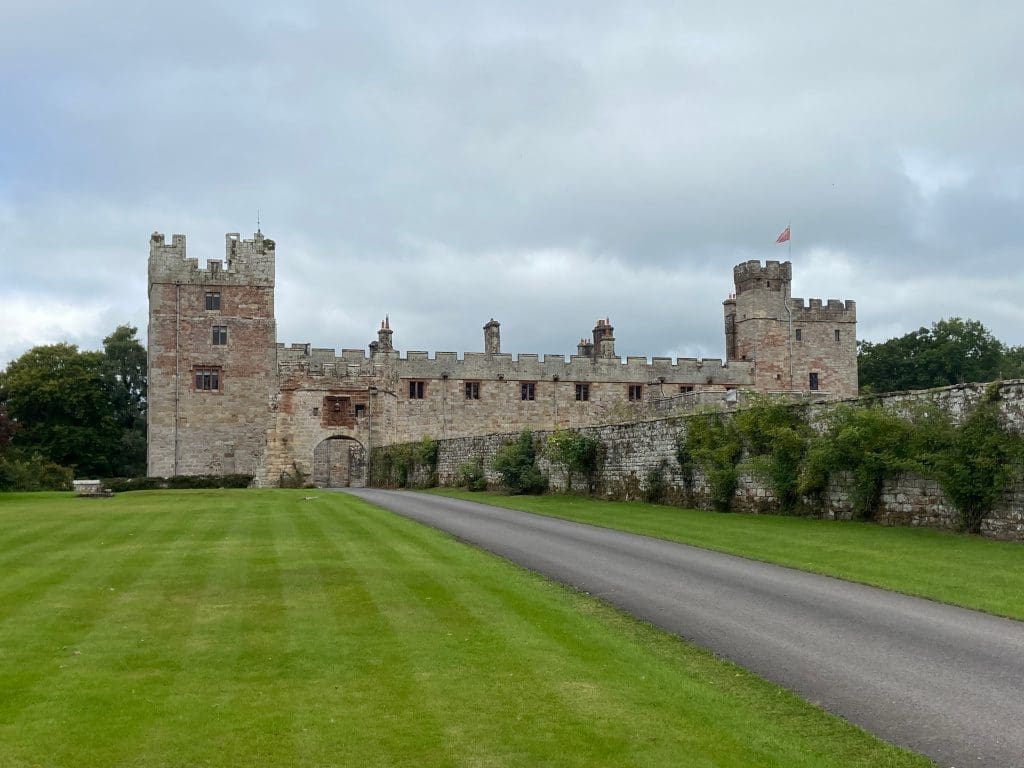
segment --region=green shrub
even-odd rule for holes
[[[925,474],[936,479],[958,512],[960,530],[977,534],[984,520],[1013,480],[1021,475],[1021,465],[1024,460],[1024,439],[1006,431],[1000,422],[998,406],[1000,381],[990,385],[980,401],[966,416],[960,425],[954,425],[948,415],[932,410],[925,412],[919,420],[919,432],[916,449]]]
[[[476,458],[461,465],[457,474],[457,484],[461,487],[463,487],[470,491],[485,491],[487,488],[487,482],[484,469],[482,456]]]
[[[167,478],[165,487],[171,489],[208,489],[231,488],[246,488],[253,482],[253,475],[243,474],[225,474],[223,475],[180,475]]]
[[[72,486],[73,473],[71,469],[52,462],[38,455],[25,458],[16,458],[12,456],[0,457],[0,491],[32,491],[55,490],[70,490]]]
[[[556,429],[548,438],[545,445],[544,455],[554,464],[561,466],[566,475],[567,490],[572,491],[574,475],[581,475],[586,481],[588,491],[592,492],[604,457],[604,445],[598,439],[575,430]]]
[[[688,434],[684,432],[679,434],[676,439],[676,456],[680,477],[684,487],[688,495],[692,495],[694,484],[695,462],[689,448]]]
[[[372,486],[382,487],[393,486],[405,488],[413,484],[414,479],[417,475],[422,479],[414,483],[422,487],[432,487],[437,485],[437,468],[439,456],[439,445],[437,441],[426,437],[419,442],[390,445],[374,449],[371,454],[369,469],[369,481]]]
[[[542,493],[547,489],[548,483],[547,479],[536,465],[536,453],[532,433],[525,429],[516,440],[507,444],[498,450],[492,462],[492,467],[501,477],[502,486],[509,492],[516,495]]]
[[[737,412],[734,417],[749,457],[749,464],[753,473],[767,482],[775,497],[781,512],[790,513],[794,511],[800,498],[799,483],[802,464],[809,445],[812,432],[798,408],[783,403],[761,398],[750,407]]]
[[[718,511],[728,511],[731,507],[738,483],[737,465],[742,454],[742,442],[738,429],[730,418],[716,414],[704,414],[689,419],[686,440],[686,451],[705,476],[710,487],[712,507]]]
[[[885,480],[901,472],[918,468],[913,456],[914,425],[877,405],[867,407],[839,406],[827,418],[827,426],[824,432],[812,440],[800,473],[797,492],[819,498],[823,495],[831,476],[838,471],[849,471],[853,477],[852,500],[853,512],[856,519],[873,520],[877,512]]]
[[[666,478],[666,463],[664,460],[655,467],[650,470],[645,477],[644,494],[644,499],[647,503],[658,504],[664,503],[667,495],[668,485]]]

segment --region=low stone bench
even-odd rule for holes
[[[100,480],[73,480],[73,489],[76,495],[80,497],[109,497],[113,496],[113,492],[108,488],[104,488]]]

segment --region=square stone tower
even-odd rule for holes
[[[187,257],[185,237],[175,233],[169,246],[161,233],[151,235],[148,268],[149,297],[148,410],[148,475],[153,476],[240,473],[261,475],[272,398],[277,391],[276,352],[276,326],[274,313],[275,243],[258,232],[250,239],[241,239],[238,233],[227,234],[225,260],[209,260],[201,270],[196,259]]]
[[[805,299],[791,297],[792,268],[790,262],[752,260],[734,267],[735,294],[724,302],[727,361],[749,361],[754,363],[754,388],[762,392],[802,392],[835,398],[854,397],[858,392],[856,333],[856,306],[854,301],[810,299],[805,306]]]

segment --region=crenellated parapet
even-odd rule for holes
[[[377,355],[369,356],[361,349],[344,349],[339,355],[334,349],[314,348],[308,344],[277,345],[278,370],[282,377],[301,373],[338,378],[380,375],[386,370],[391,376],[401,379],[426,379],[537,381],[543,380],[636,382],[644,384],[657,383],[750,385],[750,364],[742,362],[725,363],[719,358],[680,358],[639,356],[596,358],[585,355],[550,354],[466,352],[461,357],[458,353],[440,351],[433,354],[423,351],[393,352],[383,364]]]
[[[173,234],[169,245],[163,233],[155,232],[150,237],[149,283],[163,283],[273,287],[275,279],[275,242],[257,232],[252,239],[242,239],[238,233],[228,233],[225,237],[225,259],[208,259],[204,267],[200,267],[198,258],[188,258],[185,234]]]
[[[737,297],[754,289],[764,289],[774,291],[782,291],[792,280],[792,267],[789,261],[782,262],[769,260],[763,264],[758,260],[750,260],[735,266],[733,271],[735,288]]]
[[[794,321],[813,322],[856,322],[856,302],[852,300],[827,299],[824,303],[822,299],[814,298],[807,300],[800,298],[792,298],[789,302],[790,309],[793,313]]]

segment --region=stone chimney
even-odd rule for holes
[[[593,330],[594,348],[594,353],[596,357],[615,357],[615,352],[613,330],[614,330],[607,318],[603,320],[599,318]]]
[[[484,350],[487,355],[500,354],[500,323],[492,318],[483,328],[484,332]]]
[[[578,356],[592,357],[594,348],[593,342],[585,338],[582,337],[578,345]]]
[[[390,327],[389,318],[386,314],[386,318],[382,321],[380,329],[378,331],[378,343],[377,350],[381,352],[389,352],[393,351],[392,337],[393,333]]]

